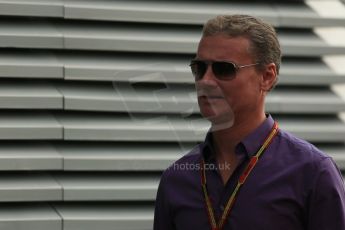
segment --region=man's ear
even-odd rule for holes
[[[269,63],[271,64],[267,64],[265,68],[262,72],[262,76],[261,87],[262,90],[268,92],[266,91],[270,91],[273,88],[275,83],[276,83],[277,79],[277,75],[276,66],[274,63]]]

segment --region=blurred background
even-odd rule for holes
[[[120,229],[147,230],[152,229],[154,201],[161,172],[196,144],[202,141],[209,125],[199,114],[189,62],[194,56],[201,33],[202,24],[208,19],[219,14],[249,14],[260,17],[274,25],[277,30],[284,54],[278,86],[268,95],[266,109],[279,122],[281,127],[311,142],[332,156],[345,177],[345,3],[339,0],[271,1],[189,1],[148,0],[137,1],[105,0],[0,0],[0,143],[0,230],[7,230],[108,230]]]

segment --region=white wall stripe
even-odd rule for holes
[[[345,56],[343,55],[326,55],[328,56],[324,56],[322,59],[326,64],[327,65],[337,74],[341,75],[345,77]]]
[[[345,46],[345,28],[343,27],[320,27],[318,28],[314,28],[314,32],[320,37],[328,44],[332,46]]]
[[[314,28],[314,32],[319,36],[328,44],[332,46],[345,46],[345,28],[343,27],[330,27],[328,28]],[[344,55],[340,55],[338,56],[324,56],[323,59],[326,64],[336,73],[341,75],[345,75],[345,57]],[[337,84],[335,85],[331,85],[330,89],[342,99],[345,101],[345,84]],[[339,116],[339,118],[345,122],[345,113],[341,113],[337,115]],[[345,16],[345,12],[344,10],[344,14]]]
[[[306,4],[319,14],[321,17],[340,18],[345,18],[345,4],[337,0],[318,1],[314,0],[308,0],[310,1],[306,1]]]
[[[345,122],[345,113],[341,113],[340,115],[339,113],[339,118],[343,121]]]
[[[333,92],[334,92],[341,98],[345,101],[345,84],[339,84],[335,85],[332,85],[331,88]],[[339,118],[344,122],[345,122],[345,112],[339,114]],[[345,140],[345,137],[344,138]]]

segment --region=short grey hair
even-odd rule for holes
[[[281,50],[277,35],[274,28],[269,24],[258,18],[248,15],[240,15],[236,14],[234,15],[220,15],[207,21],[203,27],[202,36],[204,37],[211,36],[219,34],[223,34],[227,36],[234,37],[244,37],[248,39],[250,43],[249,51],[253,57],[256,63],[257,62],[261,64],[257,68],[262,68],[266,65],[273,62],[276,66],[277,75],[279,72],[281,61]]]

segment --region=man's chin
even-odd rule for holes
[[[203,117],[210,121],[212,125],[211,128],[212,131],[222,130],[230,128],[234,125],[235,120],[234,116],[225,116],[227,117],[221,116],[205,116]]]

